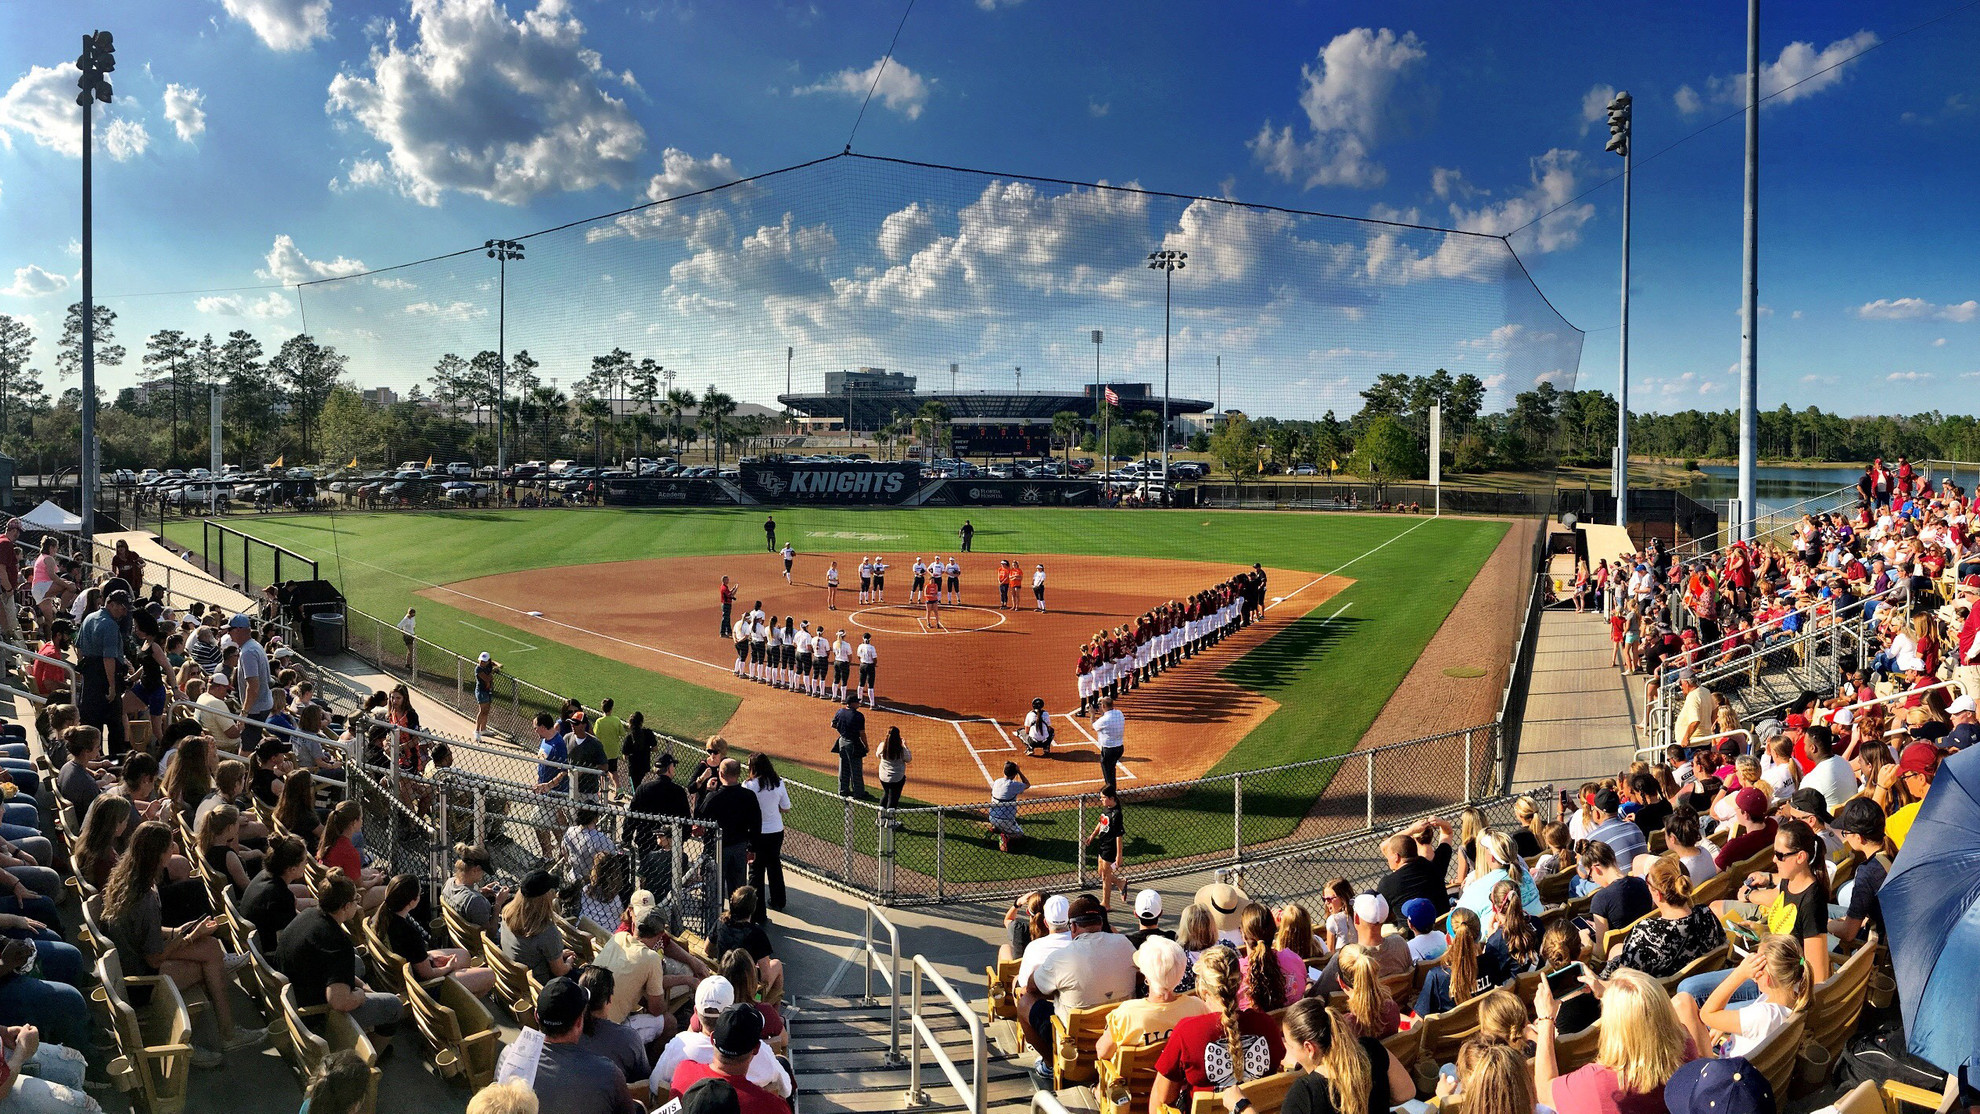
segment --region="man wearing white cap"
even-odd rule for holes
[[[1040,1052],[1040,1078],[1049,1081],[1052,1056],[1052,1016],[1067,1022],[1075,1011],[1128,1000],[1135,992],[1134,945],[1124,936],[1110,931],[1100,899],[1083,892],[1069,902],[1068,914],[1071,925],[1070,939],[1034,967],[1020,1000],[1019,1017],[1027,1026],[1033,1047]]]
[[[685,1029],[672,1038],[664,1048],[649,1078],[649,1094],[656,1104],[671,1098],[670,1086],[676,1070],[687,1060],[709,1065],[714,1059],[713,1029],[715,1020],[735,1001],[735,991],[727,979],[719,975],[711,975],[701,981],[696,990],[694,1004],[700,1031]],[[793,1094],[791,1078],[777,1061],[767,1044],[761,1042],[747,1070],[748,1081],[787,1099]]]
[[[1976,701],[1973,695],[1961,695],[1947,708],[1953,727],[1939,742],[1942,747],[1951,751],[1961,750],[1980,742],[1980,725],[1976,725]]]
[[[226,699],[231,681],[225,673],[216,671],[207,678],[206,691],[196,700],[199,710],[195,712],[195,718],[206,733],[217,739],[236,739],[241,735],[242,725],[235,719]]]
[[[490,653],[484,651],[479,654],[474,673],[474,695],[477,707],[474,735],[479,738],[485,735],[494,697],[493,682],[494,674],[502,668],[499,662],[494,661]]]
[[[1375,893],[1362,893],[1352,901],[1356,942],[1375,956],[1379,976],[1384,978],[1413,970],[1414,962],[1407,942],[1401,934],[1383,935],[1383,927],[1389,919],[1389,906],[1387,900]],[[1338,952],[1324,970],[1319,979],[1309,985],[1308,994],[1322,998],[1340,988]]]
[[[1017,1020],[1023,1035],[1027,1041],[1036,1045],[1037,1041],[1029,1031],[1028,1019],[1033,1006],[1042,999],[1031,990],[1031,980],[1040,964],[1072,943],[1069,898],[1054,893],[1045,899],[1042,914],[1048,930],[1047,935],[1034,939],[1025,947],[1013,988],[1019,995],[1017,1006]]]
[[[1127,934],[1128,938],[1137,948],[1148,939],[1156,937],[1174,939],[1174,932],[1159,927],[1164,907],[1162,895],[1154,889],[1143,889],[1136,895],[1134,906],[1137,923],[1136,930]]]

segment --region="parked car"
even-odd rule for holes
[[[135,484],[137,479],[136,474],[128,469],[117,469],[112,475],[111,484],[118,486],[131,486]]]
[[[1296,476],[1318,476],[1318,470],[1316,466],[1312,464],[1299,464],[1293,470],[1292,474]]]
[[[445,467],[445,473],[451,477],[460,478],[472,477],[475,468],[470,462],[462,461],[449,462]]]

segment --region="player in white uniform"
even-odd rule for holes
[[[864,696],[869,708],[876,707],[875,686],[878,654],[877,647],[873,646],[871,633],[864,633],[857,649],[857,656],[859,667],[858,685]]]
[[[873,602],[884,604],[885,573],[889,567],[882,558],[876,556],[873,560]]]
[[[1040,613],[1046,612],[1045,597],[1046,572],[1044,564],[1038,564],[1032,578],[1031,585],[1035,603],[1035,610]]]
[[[846,630],[840,629],[831,647],[832,669],[832,699],[836,702],[843,703],[847,692],[850,678],[850,664],[854,649],[846,639]]]
[[[912,578],[910,593],[910,602],[918,602],[922,600],[925,586],[925,578],[927,574],[927,567],[921,557],[917,555],[911,567]],[[936,561],[936,576],[940,576],[939,557]]]
[[[945,567],[945,598],[943,602],[953,605],[960,605],[960,581],[961,569],[956,559],[952,557],[947,560]]]
[[[804,620],[796,633],[793,646],[796,663],[793,676],[794,686],[797,690],[809,694],[811,690],[811,680],[813,645],[809,620]]]
[[[794,545],[788,540],[780,550],[783,566],[783,576],[787,583],[791,583],[792,575],[792,570],[795,554]]]
[[[758,610],[751,626],[751,647],[750,678],[759,682],[767,681],[767,667],[765,661],[769,630],[764,615]]]
[[[785,673],[783,666],[783,656],[788,643],[783,624],[772,621],[769,627],[769,633],[767,654],[769,665],[769,682],[775,687],[784,687]]]
[[[826,597],[828,610],[836,610],[836,594],[839,582],[839,573],[835,559],[830,562],[826,575]]]
[[[1055,734],[1050,715],[1045,709],[1044,699],[1035,698],[1021,728],[1021,739],[1027,757],[1049,757]]]
[[[872,559],[863,556],[858,567],[858,572],[860,584],[859,595],[859,604],[867,604],[871,599]]]

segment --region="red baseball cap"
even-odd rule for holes
[[[1915,742],[1906,747],[1902,753],[1898,765],[1900,775],[1916,773],[1930,777],[1935,774],[1940,760],[1939,752],[1932,744],[1924,742]]]
[[[1799,713],[1794,713],[1787,716],[1784,721],[1785,726],[1790,729],[1805,729],[1810,725],[1807,717]]]
[[[1756,788],[1748,787],[1740,790],[1735,797],[1735,803],[1740,812],[1753,819],[1763,818],[1767,814],[1769,802],[1767,795]]]

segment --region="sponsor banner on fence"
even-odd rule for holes
[[[777,462],[745,463],[741,468],[741,488],[754,499],[768,503],[861,504],[900,504],[914,494],[921,484],[919,463],[911,462],[845,464]]]
[[[734,502],[729,493],[713,480],[702,478],[645,478],[612,480],[605,483],[605,503],[614,506],[655,506],[728,504]]]
[[[922,503],[932,506],[1096,506],[1099,502],[1099,485],[1096,481],[1074,480],[1001,480],[951,479],[936,487]]]

